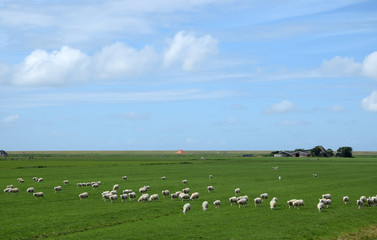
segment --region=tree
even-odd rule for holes
[[[337,151],[337,156],[344,157],[352,157],[352,147],[344,146],[346,147],[340,147]]]
[[[322,156],[322,150],[320,146],[318,146],[314,147],[314,148],[310,150],[312,156],[313,156],[317,157]]]
[[[329,157],[333,157],[334,155],[334,154],[333,150],[329,148],[328,150],[327,148],[327,152],[329,156]]]

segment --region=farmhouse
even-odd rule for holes
[[[0,157],[7,157],[8,155],[4,150],[0,150]]]
[[[310,154],[310,152],[304,151],[293,151],[295,152],[287,151],[281,151],[279,152],[275,154],[274,153],[274,157],[308,157]]]
[[[180,154],[184,154],[185,152],[181,149],[180,149],[175,153]]]

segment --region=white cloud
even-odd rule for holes
[[[290,112],[299,110],[298,108],[293,105],[293,103],[287,100],[284,100],[279,103],[275,104],[274,104],[270,106],[264,110],[264,113],[269,114],[278,114]]]
[[[373,78],[377,80],[377,52],[373,52],[373,53],[369,55],[364,59],[363,64],[362,72],[365,76]]]
[[[206,58],[217,53],[218,40],[214,38],[210,35],[206,35],[199,37],[194,36],[194,34],[190,33],[184,33],[182,30],[175,35],[173,40],[171,40],[169,48],[164,54],[164,65],[167,67],[177,64],[181,65],[181,68],[185,71],[193,71],[198,70]]]
[[[361,72],[362,66],[362,64],[358,63],[353,60],[353,58],[337,56],[329,60],[324,60],[321,67],[320,71],[324,74],[330,76],[338,77],[339,76],[359,76]]]
[[[6,117],[1,120],[3,123],[12,123],[18,120],[19,119],[19,115],[10,115]]]
[[[43,50],[36,50],[26,57],[24,61],[20,65],[16,66],[15,73],[13,77],[12,83],[16,85],[29,86],[58,86],[67,84],[85,79],[87,74],[86,69],[88,65],[88,56],[80,51],[81,50],[73,49],[65,46],[58,50],[49,53]]]
[[[377,112],[377,91],[373,91],[370,95],[364,98],[361,102],[361,106],[365,111],[376,112]]]

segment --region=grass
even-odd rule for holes
[[[377,194],[375,186],[377,166],[377,159],[373,156],[363,156],[350,159],[340,158],[319,159],[299,158],[241,157],[244,152],[190,152],[179,156],[173,152],[34,152],[30,154],[11,153],[9,157],[0,160],[0,186],[14,185],[20,189],[20,194],[0,193],[0,213],[1,239],[82,239],[86,238],[99,239],[162,239],[261,239],[338,239],[345,239],[349,236],[361,236],[367,232],[376,232],[373,226],[377,226],[377,208],[369,207],[357,209],[355,202],[361,195],[370,196]],[[119,201],[115,203],[105,202],[101,199],[101,192],[112,188],[115,183],[120,184],[120,190],[131,188],[136,192],[140,186],[151,185],[150,193],[159,193],[160,201],[144,203]],[[183,202],[161,197],[161,191],[168,188],[172,193],[186,187],[181,183],[182,179],[187,179],[191,192],[199,191],[201,200],[191,201],[191,211],[185,216],[182,212]],[[247,207],[229,206],[228,198],[234,195],[233,190],[237,187],[241,188],[241,193],[249,196],[249,203]],[[266,191],[271,199],[275,195],[278,199],[277,209],[272,212],[269,208],[269,201],[264,201],[260,207],[255,208],[251,200]],[[325,193],[331,193],[333,197],[333,205],[320,214],[316,209],[318,198]],[[288,209],[285,202],[292,198],[303,198],[306,206],[301,209]],[[26,193],[26,189],[32,186],[45,193],[45,199],[37,199]],[[87,187],[76,187],[77,182],[89,182],[99,180],[103,183],[98,190]],[[206,200],[211,204],[206,212],[201,211],[201,203]],[[89,199],[79,200],[78,194],[85,191],[89,192]],[[222,206],[216,210],[211,203],[217,199],[221,200]],[[347,194],[351,200],[350,204],[344,205],[341,198]],[[43,182],[37,183],[32,180],[33,176],[45,178]],[[62,185],[62,192],[54,193],[53,186]],[[213,185],[216,190],[209,194],[206,189],[208,185]],[[20,176],[26,181],[22,184],[16,181]],[[63,179],[69,179],[70,185],[63,185]],[[312,173],[317,173],[319,178],[313,179]],[[121,180],[123,175],[129,176],[126,181]],[[278,170],[273,170],[271,166],[279,166]],[[162,181],[160,176],[166,176],[166,180]],[[214,175],[213,179],[207,178],[210,174]],[[278,176],[282,176],[282,180],[278,182]]]

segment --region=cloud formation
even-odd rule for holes
[[[363,75],[367,76],[368,77],[373,78],[377,80],[377,52],[373,52],[373,53],[369,55],[364,59],[363,64],[362,71]]]
[[[361,106],[365,111],[376,112],[377,112],[377,91],[373,91],[370,95],[364,98],[361,102]]]
[[[326,75],[338,77],[339,76],[355,76],[360,75],[361,70],[362,68],[362,64],[354,61],[353,58],[337,56],[329,60],[324,60],[321,67],[320,72]]]
[[[1,122],[6,123],[12,123],[18,120],[19,119],[19,115],[10,115],[6,117],[1,120]]]
[[[269,114],[279,114],[291,112],[299,110],[298,108],[293,105],[293,103],[287,100],[284,100],[276,104],[274,104],[268,107],[264,110],[264,113]]]

